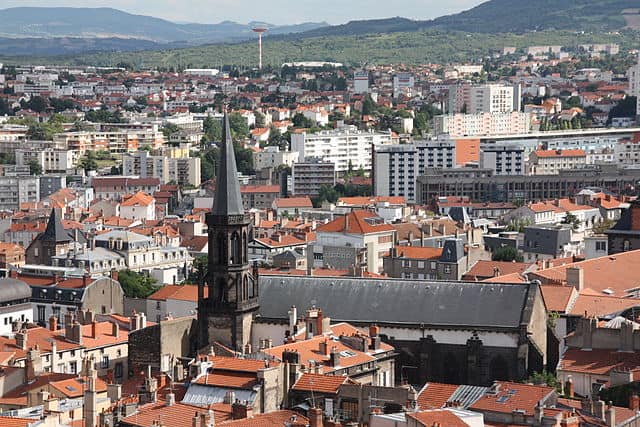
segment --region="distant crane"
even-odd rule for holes
[[[259,56],[259,68],[261,71],[262,67],[262,36],[267,30],[267,28],[261,27],[257,27],[252,29],[252,31],[258,34],[258,38]]]

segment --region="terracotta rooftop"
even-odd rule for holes
[[[396,229],[392,226],[384,223],[379,220],[376,214],[372,212],[363,210],[355,210],[343,216],[341,216],[326,224],[319,226],[315,232],[343,233],[362,235],[383,232],[391,232]]]
[[[132,195],[125,195],[121,204],[122,207],[130,207],[139,206],[144,207],[148,206],[152,204],[154,200],[153,196],[147,194],[141,191],[140,191]]]
[[[610,371],[614,369],[621,370],[635,370],[640,368],[640,354],[636,352],[625,352],[597,349],[587,351],[579,349],[570,348],[564,354],[559,361],[558,368],[565,371],[581,373],[588,373],[592,375],[608,375]]]
[[[298,391],[305,391],[332,394],[337,394],[341,386],[349,381],[347,376],[326,375],[309,373],[304,373],[295,383],[292,389]]]
[[[527,263],[510,262],[498,261],[478,260],[467,273],[465,273],[462,279],[471,281],[476,280],[481,280],[492,277],[516,273],[521,274],[530,269],[535,264]]]
[[[535,153],[537,157],[551,158],[556,157],[585,157],[586,155],[585,151],[578,149],[568,149],[564,150],[536,150]]]
[[[413,246],[396,246],[397,253],[398,257],[404,258],[415,259],[439,259],[442,255],[442,248],[423,247]]]
[[[430,410],[428,411],[423,411],[411,413],[407,413],[407,417],[411,418],[417,421],[417,426],[424,427],[442,426],[451,427],[466,427],[469,425],[452,412],[447,410]]]
[[[555,391],[552,387],[508,382],[500,382],[494,383],[500,386],[497,392],[492,394],[488,392],[468,408],[471,410],[480,411],[487,411],[510,414],[515,410],[523,410],[527,416],[534,416],[534,410],[539,401],[543,400]]]
[[[417,402],[420,409],[433,409],[442,408],[458,388],[458,385],[429,382],[423,388],[418,395]]]
[[[121,420],[125,425],[144,427],[152,427],[161,418],[163,425],[174,427],[191,427],[193,418],[195,413],[207,412],[207,408],[178,403],[168,406],[162,400],[158,402],[139,407],[138,411],[134,414]],[[216,423],[223,423],[231,419],[231,405],[220,403],[211,405]]]
[[[310,197],[293,197],[291,198],[278,198],[273,201],[273,206],[279,209],[288,208],[312,208],[313,206]]]

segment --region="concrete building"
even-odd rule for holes
[[[636,112],[637,118],[640,118],[640,55],[638,55],[638,62],[628,70],[627,76],[629,81],[629,95],[637,97],[637,106]]]
[[[33,162],[37,163],[42,169],[42,173],[64,173],[75,168],[77,164],[79,157],[77,152],[70,150],[59,150],[49,149],[41,150],[19,149],[15,151],[16,160],[16,164],[20,166],[28,166]]]
[[[159,178],[162,184],[174,182],[180,185],[191,185],[195,187],[199,186],[201,182],[201,173],[200,171],[201,159],[197,157],[189,157],[188,152],[186,157],[177,157],[161,155],[151,155],[148,151],[142,150],[134,153],[128,153],[123,156],[123,174],[128,176],[135,175],[144,178],[150,177]]]
[[[521,93],[519,86],[515,86],[498,84],[492,84],[476,85],[464,84],[450,87],[449,91],[448,108],[448,114],[454,114],[458,113],[467,114],[494,113],[509,113],[515,111],[520,111],[521,103],[520,99]]]
[[[573,239],[573,233],[570,225],[560,224],[562,225],[541,225],[525,227],[524,232],[524,245],[523,250],[524,262],[533,262],[558,258],[563,258],[578,255],[580,248],[580,243]]]
[[[142,178],[138,176],[102,176],[91,179],[91,185],[94,190],[96,199],[119,200],[126,194],[131,194],[142,191],[148,194],[153,194],[160,189],[161,183],[159,178],[153,177]]]
[[[425,173],[426,169],[435,168],[447,169],[456,167],[456,142],[445,137],[432,141],[417,141],[411,144],[401,144],[376,147],[374,154],[374,166],[373,170],[374,192],[375,196],[403,196],[409,201],[416,201],[416,178]]]
[[[318,158],[325,162],[335,163],[336,172],[340,173],[360,169],[370,171],[372,167],[372,155],[374,147],[385,144],[392,144],[392,134],[386,132],[360,131],[354,126],[346,126],[335,130],[318,132],[313,134],[301,133],[295,133],[291,135],[291,151],[299,153],[299,162],[307,161],[311,158]]]
[[[0,176],[0,210],[4,210],[15,211],[19,209],[21,203],[36,202],[40,200],[40,178],[36,176]]]
[[[354,76],[353,89],[354,93],[362,94],[363,93],[367,93],[369,90],[369,73],[364,70],[359,70],[354,72]]]
[[[261,170],[265,168],[275,168],[281,165],[285,165],[291,167],[293,163],[297,162],[299,158],[299,153],[295,151],[290,151],[282,150],[277,146],[268,146],[261,150],[253,153],[254,167],[257,170]]]
[[[143,192],[136,192],[138,193],[123,196],[122,202],[120,204],[120,218],[129,219],[135,221],[139,221],[143,223],[148,220],[156,220],[156,202],[154,197]]]
[[[417,177],[417,203],[428,204],[440,197],[446,196],[465,197],[477,202],[511,202],[515,200],[529,201],[566,198],[576,195],[581,189],[589,187],[601,188],[615,194],[620,194],[631,186],[635,186],[640,176],[640,170],[628,169],[620,169],[613,165],[602,165],[576,170],[570,170],[562,171],[557,175],[503,176],[494,176],[491,169],[461,168],[445,170],[441,169],[428,169],[423,176]]]
[[[558,175],[561,170],[570,170],[582,168],[586,167],[586,153],[582,150],[536,150],[530,154],[528,163],[529,169],[528,173],[531,175]]]
[[[508,112],[506,113],[487,113],[442,115],[434,117],[434,130],[436,134],[447,133],[453,137],[470,136],[507,135],[525,134],[531,132],[531,115],[527,113],[517,112]]]
[[[333,187],[336,182],[336,167],[335,163],[323,161],[319,159],[312,159],[305,162],[297,162],[292,165],[291,188],[290,192],[294,196],[306,195],[309,196],[314,196],[318,195],[321,188],[326,185]]]
[[[393,97],[397,99],[400,95],[410,98],[416,95],[415,90],[415,79],[412,73],[401,72],[394,75],[393,80]]]
[[[443,247],[439,248],[410,246],[394,246],[388,256],[383,256],[384,273],[390,277],[396,278],[440,280],[460,280],[470,267],[462,239],[451,239],[445,241]]]
[[[526,172],[526,160],[524,147],[513,145],[506,145],[485,146],[481,148],[479,166],[482,169],[489,169],[493,171],[493,175],[524,175]]]
[[[77,151],[80,155],[84,155],[86,151],[99,151],[103,150],[112,153],[118,153],[133,152],[144,147],[155,149],[162,147],[165,141],[162,132],[152,129],[136,129],[134,130],[92,132],[83,131],[75,132],[67,132],[54,135],[54,143],[62,145],[67,149]]]

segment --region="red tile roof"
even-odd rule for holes
[[[141,191],[140,191],[132,195],[125,195],[121,204],[122,208],[123,207],[144,206],[148,206],[152,204],[154,200],[153,196],[147,194]]]
[[[492,277],[516,273],[521,274],[528,270],[534,264],[528,263],[507,262],[501,261],[478,260],[468,272],[463,275],[463,280],[481,280]]]
[[[636,352],[624,352],[596,349],[586,351],[579,349],[568,349],[561,358],[557,368],[568,372],[587,373],[594,375],[608,375],[613,369],[620,370],[634,370],[640,368],[640,354]]]
[[[570,286],[544,285],[540,287],[543,298],[543,300],[548,311],[554,311],[560,313],[564,313],[568,309],[570,304],[577,296],[577,292],[574,287]]]
[[[162,401],[140,407],[136,413],[121,420],[126,425],[145,427],[151,427],[161,418],[163,425],[174,427],[191,427],[194,414],[197,413],[207,412],[206,408],[179,403],[168,406]],[[211,406],[216,423],[222,423],[231,419],[231,405],[220,403]]]
[[[439,259],[442,255],[442,248],[423,247],[413,246],[396,246],[397,253],[398,257],[404,258],[415,259]]]
[[[312,208],[313,206],[310,197],[294,197],[290,198],[278,198],[274,200],[273,204],[275,207],[280,209],[285,208]]]
[[[537,157],[543,157],[547,158],[556,157],[585,157],[586,155],[585,150],[575,149],[567,149],[565,150],[536,150],[535,153]]]
[[[427,409],[442,408],[445,404],[448,401],[459,386],[457,385],[429,382],[423,387],[418,396],[417,402],[420,409]]]
[[[497,382],[499,389],[496,393],[492,394],[488,392],[468,408],[471,410],[480,411],[486,411],[511,414],[515,410],[523,410],[527,416],[534,416],[534,409],[539,402],[554,392],[553,387],[507,382]]]
[[[376,214],[372,212],[363,210],[355,210],[344,216],[339,217],[328,223],[321,226],[316,229],[316,232],[327,232],[355,234],[359,234],[359,235],[383,232],[391,232],[395,230],[395,228],[388,224],[366,221],[369,219],[376,219],[378,218]]]
[[[412,413],[407,413],[407,417],[411,418],[417,421],[417,425],[423,427],[443,426],[450,427],[466,427],[469,425],[466,423],[452,412],[447,410],[432,410],[428,411],[424,411]]]
[[[222,424],[223,426],[236,427],[266,427],[285,426],[289,422],[294,427],[304,426],[308,425],[309,421],[307,418],[293,411],[287,410],[280,410],[272,412],[258,415],[256,415],[250,418],[224,422]]]
[[[197,379],[195,383],[202,385],[243,389],[251,389],[258,383],[256,374],[252,373],[236,372],[215,372],[205,374]]]
[[[170,299],[177,300],[196,302],[198,301],[198,285],[165,285],[148,297],[148,299],[153,300],[165,301]]]
[[[337,394],[339,390],[340,386],[348,382],[348,377],[343,376],[325,375],[308,373],[304,373],[296,382],[293,387],[293,390],[300,391],[305,391],[332,394]]]

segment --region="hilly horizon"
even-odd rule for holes
[[[66,37],[81,38],[109,38],[138,39],[156,43],[173,43],[178,42],[195,44],[246,40],[255,36],[251,30],[256,26],[263,26],[269,29],[270,33],[279,35],[306,31],[329,25],[324,22],[316,23],[312,22],[290,25],[274,25],[262,22],[251,22],[244,24],[224,20],[214,24],[176,23],[166,20],[149,16],[132,14],[112,8],[36,7],[15,7],[0,10],[0,37],[9,38],[62,38]]]
[[[509,34],[531,34],[542,31],[561,31],[606,34],[626,29],[640,30],[640,10],[636,0],[489,0],[466,11],[425,21],[413,20],[401,17],[353,21],[340,25],[329,26],[325,23],[308,23],[286,26],[275,26],[265,23],[251,22],[245,25],[225,20],[217,24],[179,24],[158,18],[132,14],[109,8],[46,8],[20,7],[0,10],[0,56],[45,56],[78,55],[97,53],[113,54],[129,52],[149,52],[166,51],[179,56],[182,49],[200,46],[209,50],[229,51],[235,49],[242,51],[252,48],[256,37],[252,30],[255,25],[269,28],[266,38],[268,43],[294,43],[316,39],[337,40],[333,51],[338,52],[347,41],[343,38],[401,33],[406,34],[435,31],[444,34],[458,32],[490,35]]]

